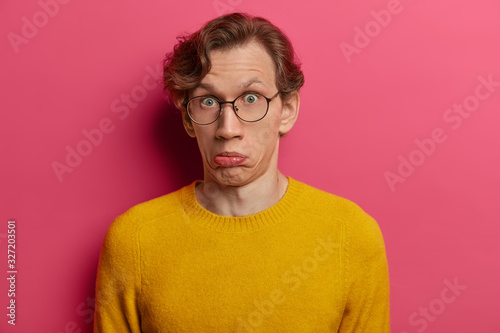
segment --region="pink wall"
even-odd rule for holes
[[[282,142],[280,167],[288,175],[356,202],[378,220],[385,238],[390,268],[393,333],[427,332],[431,333],[500,332],[498,309],[500,270],[500,201],[500,135],[500,3],[496,0],[457,1],[389,0],[367,1],[268,1],[233,0],[181,1],[106,1],[33,0],[2,2],[0,14],[2,40],[1,87],[0,245],[2,249],[2,276],[7,276],[7,220],[16,219],[16,327],[7,324],[8,284],[4,277],[0,285],[0,332],[91,332],[96,266],[103,235],[114,218],[133,205],[174,190],[202,176],[195,143],[183,132],[178,114],[168,108],[156,81],[159,64],[165,52],[173,48],[177,34],[192,31],[224,10],[239,10],[266,17],[285,30],[294,43],[306,76],[298,125]],[[68,151],[77,149],[86,156],[68,158]],[[55,163],[64,169],[58,177],[54,169]]]

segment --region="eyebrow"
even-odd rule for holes
[[[259,79],[255,77],[254,77],[245,82],[241,83],[238,88],[245,89],[254,84],[264,86],[265,88],[265,83],[263,82]],[[215,86],[209,83],[204,83],[202,82],[198,84],[198,86],[194,89],[201,88],[208,90],[215,90]]]

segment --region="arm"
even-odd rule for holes
[[[96,285],[96,297],[94,323],[94,333],[107,332],[141,332],[140,325],[140,316],[138,308],[138,301],[140,290],[140,282],[139,249],[135,225],[128,220],[125,213],[114,221],[107,233],[100,254]]]
[[[346,227],[346,239],[345,260],[346,274],[345,278],[346,284],[346,305],[339,333],[390,333],[389,280],[388,264],[383,237],[378,224],[370,217],[363,212],[362,216],[352,221],[348,221]]]

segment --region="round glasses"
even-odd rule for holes
[[[246,122],[256,122],[264,118],[267,114],[269,108],[269,104],[280,92],[279,90],[273,97],[268,98],[259,93],[253,92],[246,92],[239,96],[234,101],[219,101],[214,95],[207,95],[194,97],[188,100],[185,106],[190,119],[195,123],[201,125],[207,125],[213,123],[219,118],[222,109],[222,105],[227,103],[232,104],[233,110],[238,118]]]

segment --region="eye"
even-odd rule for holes
[[[217,101],[213,98],[209,97],[205,98],[204,97],[201,101],[202,106],[208,107],[212,107],[216,105],[217,105]]]
[[[259,98],[258,95],[254,94],[246,94],[248,95],[244,95],[243,98],[244,102],[248,104],[252,104],[257,102]]]

